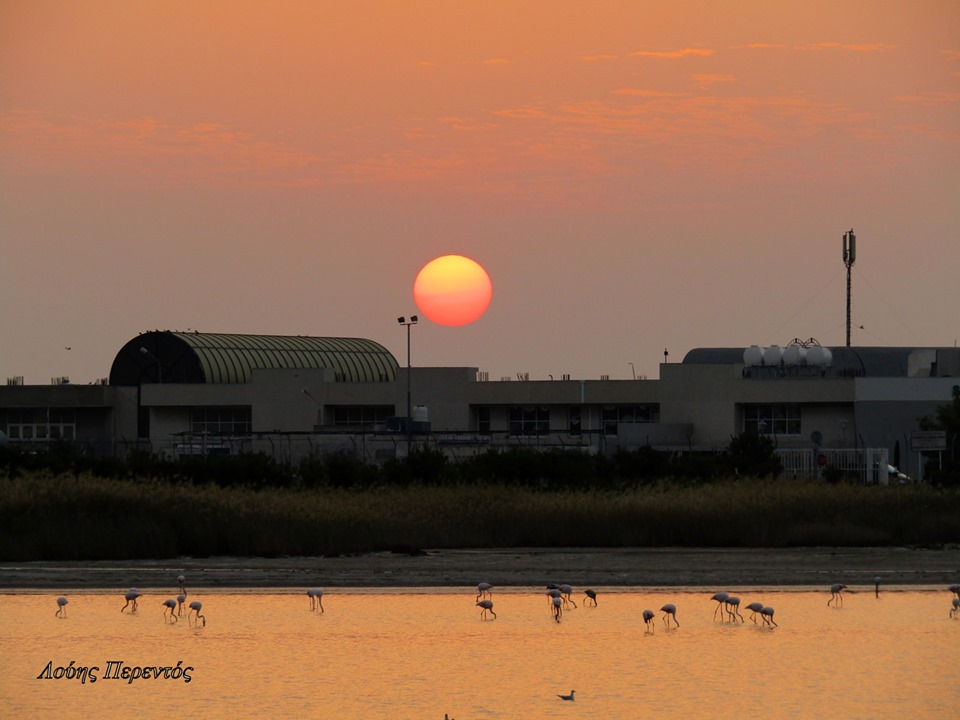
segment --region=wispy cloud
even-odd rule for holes
[[[843,43],[830,41],[803,45],[796,45],[792,47],[797,50],[810,51],[817,51],[840,50],[858,52],[884,52],[896,49],[896,45],[885,44],[881,43]]]
[[[691,76],[694,82],[701,87],[706,87],[720,83],[734,83],[735,79],[734,76],[726,74],[695,74]]]
[[[508,59],[504,58],[493,58],[482,61],[482,64],[487,65],[502,65],[509,64],[512,62]]]
[[[960,104],[960,92],[935,92],[919,95],[905,95],[897,96],[895,100],[902,103],[926,106],[932,107],[937,106]]]
[[[638,51],[630,53],[630,57],[647,57],[673,59],[691,56],[710,56],[714,54],[713,50],[702,48],[685,48],[680,50],[668,51]]]
[[[0,115],[0,144],[6,157],[25,172],[44,172],[54,169],[72,168],[74,172],[102,175],[147,176],[159,181],[163,178],[220,178],[225,180],[245,173],[251,181],[268,174],[306,167],[318,163],[317,157],[220,124],[207,122],[181,126],[151,118],[126,119],[90,118],[33,112],[15,112]]]
[[[787,46],[783,44],[769,43],[752,43],[742,46],[747,49],[783,49],[787,47]]]

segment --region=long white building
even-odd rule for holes
[[[383,345],[364,339],[161,332],[138,334],[118,351],[106,383],[93,385],[24,386],[11,379],[0,390],[0,429],[6,442],[25,444],[64,441],[77,444],[92,453],[122,455],[136,448],[167,455],[263,452],[279,460],[295,461],[312,453],[344,451],[373,462],[396,456],[421,443],[458,456],[497,447],[524,446],[607,453],[646,446],[677,452],[720,452],[741,432],[757,432],[773,439],[791,471],[810,472],[826,462],[869,467],[883,461],[917,477],[922,457],[912,447],[922,416],[932,416],[938,406],[949,402],[960,379],[960,350],[954,348],[851,347],[823,348],[814,341],[796,341],[783,348],[703,348],[691,350],[680,363],[661,364],[659,380],[583,379],[489,381],[474,367],[402,367]]]

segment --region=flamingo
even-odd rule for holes
[[[561,598],[561,593],[559,589],[555,587],[552,587],[547,590],[548,604],[552,606],[554,601]]]
[[[662,606],[661,610],[664,614],[663,618],[665,626],[669,627],[669,623],[668,616],[672,617],[676,627],[679,627],[679,624],[676,618],[676,607],[673,603],[668,603]]]
[[[764,622],[764,624],[778,626],[776,622],[773,619],[774,612],[774,608],[768,606],[764,606],[760,612]]]
[[[166,623],[167,613],[168,609],[173,622],[177,622],[178,620],[175,610],[177,606],[177,602],[172,599],[167,599],[161,604],[165,606],[164,615],[164,620]]]
[[[66,617],[65,611],[65,607],[68,603],[67,598],[62,596],[57,598],[58,609],[55,615],[61,617]]]
[[[757,613],[762,612],[763,607],[762,603],[756,602],[752,602],[746,606],[746,609],[750,610],[752,614],[751,617],[755,624],[757,623],[756,617]]]
[[[489,599],[492,598],[491,592],[493,585],[487,582],[482,582],[477,585],[478,593],[476,600],[479,601],[485,597]]]
[[[574,608],[577,608],[577,604],[573,601],[571,597],[572,591],[572,587],[568,584],[562,584],[558,586],[564,605],[565,604],[569,603],[573,604]]]
[[[557,696],[561,699],[565,701],[573,701],[575,700],[574,696],[575,692],[575,690],[571,690],[570,694],[568,695],[562,695],[558,694]]]
[[[711,599],[717,602],[717,606],[714,614],[714,618],[716,621],[717,613],[723,605],[727,600],[729,596],[727,592],[718,592],[713,595]],[[721,620],[723,616],[721,612]]]
[[[493,604],[492,600],[488,599],[484,599],[476,603],[476,605],[482,608],[481,619],[485,619],[488,612],[492,614],[495,620],[497,616],[493,609]]]
[[[952,584],[948,586],[948,590],[959,598],[960,598],[960,584]]]
[[[125,593],[125,598],[126,602],[121,611],[122,612],[132,603],[131,612],[136,612],[138,605],[137,599],[142,595],[134,586]]]
[[[553,616],[557,623],[559,623],[562,615],[562,601],[560,596],[555,596],[552,601],[553,607]]]
[[[186,600],[186,594],[181,594],[177,596],[178,611],[178,615],[182,616],[183,612],[183,607]]]
[[[315,589],[309,589],[306,593],[310,599],[311,610],[319,609],[322,614],[324,610],[322,603],[323,590],[313,588]]]
[[[952,608],[950,611],[950,618],[956,619],[960,613],[960,598],[952,598]]]
[[[205,628],[205,616],[201,615],[200,612],[202,608],[202,603],[199,601],[192,601],[189,606],[192,614],[194,611],[196,614],[196,620],[203,620],[203,625]],[[188,623],[189,621],[189,613],[188,615]]]
[[[597,606],[597,602],[596,597],[597,595],[595,591],[591,589],[586,589],[584,593],[588,600],[591,600],[594,606]],[[584,600],[585,604],[586,606],[586,602]]]
[[[740,598],[735,596],[729,596],[726,601],[727,611],[732,621],[736,622],[736,618],[739,617],[740,621],[744,623],[744,617],[739,613]]]
[[[879,599],[879,589],[881,581],[881,577],[877,576],[874,578],[875,588],[875,597]]]
[[[843,601],[841,591],[847,588],[846,584],[838,583],[831,586],[831,591],[832,595],[830,600],[828,600],[827,605],[830,606],[831,602],[835,601],[839,604],[835,606],[842,607],[843,605]]]
[[[179,588],[182,594],[186,595],[187,593],[185,586],[185,576],[181,574],[177,576],[177,581],[179,585]]]
[[[654,624],[655,613],[649,609],[645,609],[642,613],[643,619],[647,628],[647,632],[652,633],[655,631],[655,622]]]

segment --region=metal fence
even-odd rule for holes
[[[861,483],[887,485],[889,481],[888,449],[882,448],[831,449],[821,448],[819,449],[781,449],[775,450],[782,463],[784,477],[816,477],[831,469],[845,475],[857,475]]]

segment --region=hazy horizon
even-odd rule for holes
[[[654,2],[398,3],[145,2],[8,0],[0,6],[0,234],[3,250],[0,373],[40,385],[64,374],[77,384],[105,377],[120,346],[139,333],[156,330],[368,338],[384,344],[405,365],[406,333],[395,318],[414,314],[413,283],[419,268],[439,255],[462,254],[482,264],[493,282],[493,302],[479,321],[451,328],[423,320],[411,330],[415,366],[476,366],[490,376],[657,377],[665,348],[676,363],[692,348],[768,345],[815,338],[826,347],[845,344],[846,272],[841,258],[842,234],[853,228],[857,237],[852,310],[853,345],[954,347],[960,337],[960,4],[950,0],[911,2]]]

